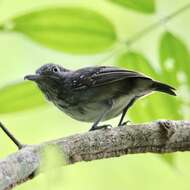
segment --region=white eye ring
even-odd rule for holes
[[[55,73],[59,72],[59,68],[58,67],[54,67],[53,66],[52,71]]]

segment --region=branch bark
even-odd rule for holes
[[[153,153],[169,153],[179,151],[190,151],[190,121],[159,121],[153,123],[134,125],[127,125],[127,127],[121,128],[104,129],[71,136],[36,145],[27,145],[17,152],[10,155],[5,159],[0,161],[0,190],[10,189],[16,185],[36,176],[36,171],[39,169],[42,162],[42,155],[44,148],[50,145],[55,145],[60,151],[67,165],[82,161],[88,161],[113,157],[116,157],[128,154],[152,152]]]

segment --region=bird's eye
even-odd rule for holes
[[[59,68],[55,67],[53,67],[52,71],[55,73],[59,72]]]

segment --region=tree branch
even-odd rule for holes
[[[88,161],[113,157],[116,157],[128,154],[152,152],[153,153],[169,153],[179,151],[190,151],[190,121],[160,121],[146,124],[132,125],[127,125],[127,127],[121,128],[106,129],[89,132],[82,134],[78,134],[68,137],[43,143],[38,145],[26,146],[17,152],[10,155],[5,159],[0,161],[0,190],[9,189],[17,184],[21,183],[35,176],[36,171],[39,169],[42,162],[42,153],[45,147],[49,145],[55,145],[59,149],[67,164],[71,164],[82,161]]]

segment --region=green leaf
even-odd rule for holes
[[[4,87],[0,89],[0,113],[7,113],[21,111],[41,106],[45,104],[45,102],[44,98],[41,93],[33,83],[24,81],[25,82],[21,82],[14,84],[9,85]]]
[[[129,115],[132,120],[138,122],[145,122],[153,120],[157,120],[161,118],[170,119],[177,119],[181,117],[178,113],[179,109],[175,110],[172,108],[177,105],[177,101],[173,101],[172,99],[173,98],[163,94],[156,93],[146,98],[145,98],[141,101],[142,100],[137,101],[130,111],[129,109]],[[136,52],[128,51],[120,56],[118,60],[118,65],[133,70],[144,73],[145,74],[150,76],[155,79],[160,80],[162,77],[151,65],[147,59],[141,54]],[[175,156],[172,154],[165,154],[161,156],[160,156],[163,160],[173,168],[175,165]]]
[[[148,13],[149,14],[154,13],[156,8],[155,9],[156,4],[155,6],[155,0],[108,0],[110,1],[118,4],[131,9],[144,13]]]
[[[139,72],[141,72],[145,74],[156,78],[158,77],[156,72],[155,71],[149,63],[149,61],[140,53],[129,51],[127,51],[127,52],[123,54],[119,57],[118,62],[119,66],[124,67],[126,67],[128,69],[135,70]]]
[[[165,32],[161,38],[160,47],[160,61],[161,67],[165,80],[166,80],[177,87],[178,86],[180,85],[179,74],[183,73],[185,78],[186,78],[189,85],[190,85],[190,74],[189,76],[190,70],[190,59],[188,50],[185,44],[178,38],[169,32]],[[184,83],[184,81],[181,82]]]
[[[142,54],[135,52],[131,51],[127,51],[118,58],[118,65],[122,67],[124,67],[130,70],[134,70],[138,72],[142,72],[142,73],[150,76],[151,77],[158,78],[158,75],[149,63],[149,62]],[[155,117],[155,110],[152,104],[148,99],[143,99],[145,100],[139,101],[137,102],[130,111],[129,114],[133,121],[142,122],[150,120]],[[142,113],[142,110],[146,110],[144,111]]]
[[[185,93],[183,88],[183,91],[181,87],[188,89],[189,89],[190,83],[190,74],[189,76],[190,70],[190,58],[188,49],[184,42],[180,39],[169,32],[165,32],[162,36],[161,38],[160,47],[160,63],[163,77],[163,81],[164,80],[170,84],[172,84],[178,90],[182,97],[182,94],[186,94]],[[174,113],[176,113],[178,109],[179,110],[183,110],[181,109],[182,105],[182,101],[181,103],[180,100],[186,101],[184,97],[181,98],[181,99],[177,101],[176,100],[172,100],[169,102],[174,101],[170,106]],[[178,116],[177,119],[181,119],[183,118],[182,111],[178,111]]]
[[[170,119],[176,119],[181,118],[181,116],[178,112],[179,109],[173,110],[173,107],[178,106],[176,99],[172,97],[165,94],[162,94],[156,93],[148,97],[146,97],[142,100],[137,101],[133,107],[129,112],[130,117],[133,121],[140,122],[144,122],[152,120],[157,120],[161,118]],[[136,52],[128,51],[120,56],[118,60],[118,65],[124,67],[128,69],[137,71],[142,73],[148,75],[154,79],[159,80],[163,82],[167,82],[162,79],[164,77],[158,73],[151,65],[147,59],[141,54]],[[159,108],[158,110],[158,106],[159,104]]]
[[[82,54],[93,54],[101,52],[106,50],[112,46],[116,41],[117,39],[114,27],[110,21],[103,16],[96,12],[88,9],[83,8],[69,7],[65,8],[50,8],[32,12],[15,18],[11,21],[13,26],[12,30],[23,33],[33,40],[49,48],[60,51],[64,51],[69,53]]]

